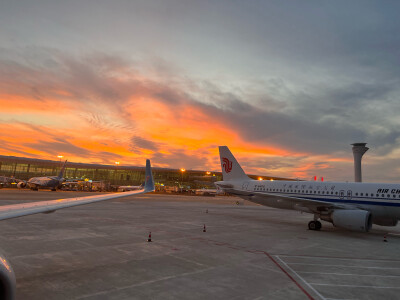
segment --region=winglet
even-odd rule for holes
[[[145,178],[145,185],[144,187],[146,192],[151,192],[155,190],[154,182],[152,173],[151,164],[149,159],[146,160]]]

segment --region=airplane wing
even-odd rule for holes
[[[75,206],[88,204],[124,197],[146,193],[154,191],[154,182],[151,170],[150,160],[146,160],[146,169],[145,173],[146,181],[143,189],[130,192],[116,193],[83,197],[61,199],[48,201],[44,201],[25,203],[12,205],[0,206],[0,220],[4,220],[14,218],[41,213],[50,213],[57,210]]]

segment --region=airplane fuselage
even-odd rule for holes
[[[297,202],[291,202],[288,198],[307,201],[319,201],[336,205],[343,205],[343,207],[360,209],[369,211],[373,217],[374,223],[378,224],[385,223],[386,226],[394,226],[400,218],[400,184],[364,183],[323,182],[315,181],[272,181],[242,180],[240,181],[222,181],[216,182],[216,185],[221,187],[227,192],[257,203],[268,206],[277,208],[298,210],[308,212],[307,209]]]
[[[27,181],[27,185],[31,188],[39,188],[37,187],[46,188],[50,188],[54,189],[58,187],[63,182],[63,178],[53,177],[33,177]]]

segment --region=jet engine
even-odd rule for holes
[[[26,186],[26,182],[22,181],[20,181],[17,185],[18,188],[25,188]]]
[[[372,217],[370,211],[360,210],[351,210],[339,209],[333,211],[331,215],[331,219],[334,226],[347,229],[354,231],[368,232],[372,226]]]
[[[2,256],[0,254],[0,299],[9,300],[13,300],[15,299],[16,289],[16,282],[15,275],[11,266],[7,260]]]

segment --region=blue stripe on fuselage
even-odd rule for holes
[[[275,194],[276,196],[291,197],[296,198],[313,201],[318,201],[331,203],[350,204],[359,204],[372,205],[387,206],[396,207],[400,207],[400,203],[398,200],[394,200],[398,202],[385,202],[375,201],[355,200],[351,200],[334,198],[328,199],[330,198],[312,198],[293,193],[288,193],[286,194],[269,192],[266,194]],[[390,200],[390,198],[382,198],[382,200]],[[257,190],[255,193],[257,194]],[[332,196],[330,197],[334,197],[336,196]],[[375,199],[377,198],[373,198],[371,199]],[[259,193],[262,194],[264,193]]]

